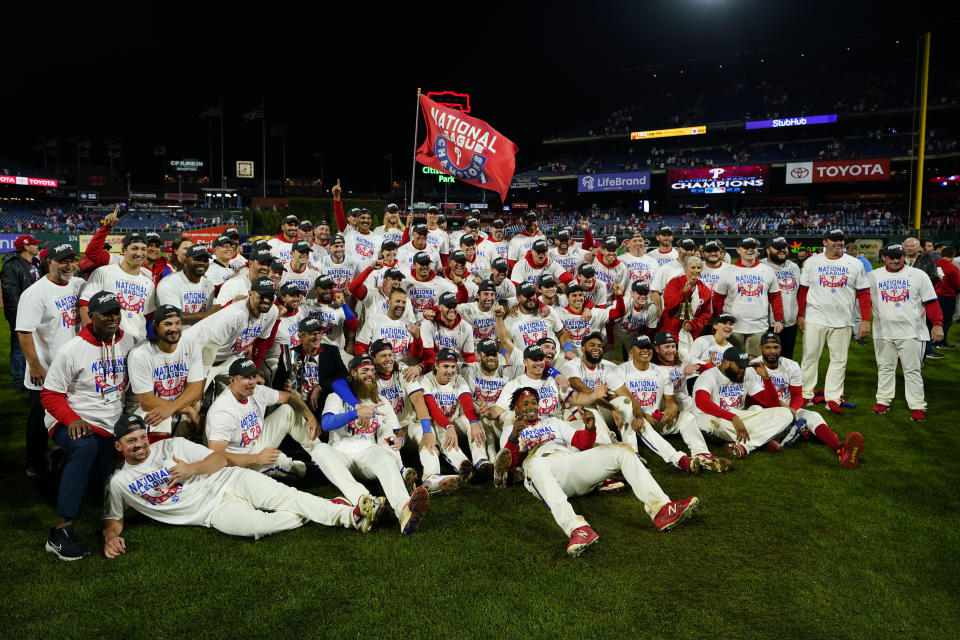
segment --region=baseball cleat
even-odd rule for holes
[[[353,512],[354,522],[357,529],[364,533],[368,533],[379,516],[384,504],[383,502],[367,494],[363,494],[355,507]]]
[[[786,434],[779,442],[779,447],[784,448],[794,444],[802,435],[806,422],[801,419],[789,428]],[[802,420],[803,422],[803,426],[799,425]]]
[[[696,456],[700,462],[701,469],[705,469],[719,473],[729,471],[733,466],[732,461],[727,458],[720,457],[710,453],[703,453]]]
[[[727,442],[724,447],[725,451],[732,457],[737,458],[742,458],[746,457],[747,453],[745,446],[743,444],[736,442]]]
[[[780,452],[782,448],[780,443],[775,440],[770,440],[763,446],[763,450],[767,452],[774,453]]]
[[[597,488],[598,492],[618,492],[624,489],[626,486],[624,479],[621,473],[616,473],[616,474],[606,479],[600,483]]]
[[[512,464],[512,454],[509,449],[503,448],[498,453],[495,459],[493,477],[494,487],[499,488],[505,488],[507,484],[508,473]]]
[[[589,525],[584,525],[573,530],[571,534],[569,542],[566,548],[567,554],[573,557],[579,556],[590,546],[596,543],[599,539],[598,535]]]
[[[793,424],[799,429],[799,435],[805,439],[808,439],[810,436],[810,430],[807,423],[806,419],[802,418],[797,418]]]
[[[477,484],[482,483],[491,478],[494,472],[494,464],[485,459],[480,459],[474,466],[474,472],[471,481]]]
[[[853,431],[848,435],[840,449],[837,453],[839,462],[842,467],[849,469],[855,469],[858,465],[865,446],[863,437],[859,432]]]
[[[459,466],[458,473],[462,483],[469,482],[472,478],[474,474],[474,468],[471,462],[465,459]]]
[[[401,474],[407,493],[410,494],[415,490],[418,477],[417,471],[413,468],[409,467],[405,467]]]
[[[701,464],[698,457],[683,456],[677,463],[678,468],[695,476],[701,472]]]
[[[844,414],[843,408],[835,401],[827,401],[827,408],[830,412],[835,414],[840,415]]]
[[[73,530],[72,525],[67,525],[63,527],[51,529],[45,544],[45,550],[54,554],[61,560],[68,561],[72,561],[80,559],[89,555],[89,551],[85,545],[78,539]]]
[[[926,414],[925,410],[912,410],[910,418],[913,421],[919,421],[921,422],[926,420]]]
[[[886,413],[890,410],[889,406],[881,403],[877,403],[871,410],[874,414],[882,414]]]
[[[683,520],[687,518],[698,506],[699,502],[698,498],[690,497],[685,500],[669,502],[660,509],[653,521],[656,528],[662,532],[666,532],[672,529]]]
[[[455,475],[444,475],[434,474],[424,479],[422,485],[432,494],[449,494],[454,492],[460,488],[461,480],[459,476]]]
[[[525,473],[523,469],[519,467],[512,467],[509,472],[508,475],[509,482],[512,484],[523,484],[525,480]]]
[[[430,495],[428,490],[424,487],[418,487],[412,494],[409,502],[403,508],[400,519],[400,530],[403,535],[410,535],[416,531],[423,517],[428,512]]]
[[[300,478],[304,477],[306,473],[307,466],[305,462],[298,460],[294,460],[291,464],[291,472]]]

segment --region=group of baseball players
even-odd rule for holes
[[[366,531],[393,517],[404,535],[416,532],[435,497],[490,480],[496,488],[517,482],[543,501],[569,540],[565,551],[575,557],[599,539],[591,525],[571,508],[570,497],[630,487],[660,532],[674,528],[698,507],[697,497],[671,501],[641,458],[648,452],[683,473],[724,472],[756,449],[775,452],[805,437],[825,443],[843,468],[855,469],[864,450],[863,436],[853,431],[842,440],[810,406],[821,401],[831,413],[843,413],[845,366],[852,333],[864,338],[872,324],[879,376],[875,413],[891,410],[897,361],[902,366],[911,418],[925,419],[921,358],[931,320],[933,341],[943,340],[937,297],[925,272],[903,265],[903,247],[889,244],[882,252],[885,267],[866,273],[860,261],[843,253],[844,233],[833,229],[824,236],[824,251],[808,259],[802,270],[790,260],[786,239],[776,237],[764,249],[753,237],[740,240],[735,261],[714,241],[700,247],[662,227],[648,252],[641,234],[595,242],[588,222],[579,224],[584,240],[572,241],[573,228],[545,237],[533,212],[523,218],[524,229],[508,240],[498,219],[483,231],[476,217],[451,234],[436,207],[420,222],[388,205],[383,225],[372,229],[370,211],[342,209],[339,184],[333,189],[337,228],[287,215],[278,234],[240,254],[237,230],[228,229],[209,245],[179,245],[177,257],[163,258],[158,234],[127,233],[119,253],[105,252],[104,241],[117,217],[109,215],[81,259],[67,242],[46,250],[44,275],[21,295],[15,328],[28,364],[24,384],[31,392],[27,461],[34,474],[45,470],[48,434],[60,451],[57,520],[45,548],[66,561],[89,555],[72,525],[86,491],[104,488],[104,554],[111,559],[125,552],[123,513],[130,508],[164,523],[213,527],[226,533],[256,538],[311,522]],[[291,487],[311,465],[343,495],[330,501]],[[822,398],[816,392],[820,354],[826,343],[830,358]],[[797,328],[804,332],[802,362],[792,360]],[[300,445],[294,458],[278,448],[287,436]],[[706,436],[722,444],[721,456],[710,452]],[[93,270],[85,281],[77,269],[83,264]],[[382,487],[382,497],[368,488],[373,479]]]

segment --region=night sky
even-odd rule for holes
[[[109,138],[123,141],[127,167],[136,182],[150,182],[158,164],[153,148],[165,145],[169,158],[208,158],[208,123],[197,116],[207,107],[224,100],[228,173],[235,159],[260,160],[260,122],[244,123],[242,115],[265,102],[268,125],[287,125],[287,176],[319,176],[322,151],[326,182],[339,176],[354,189],[382,189],[388,181],[387,155],[392,153],[396,178],[409,177],[416,88],[470,92],[474,115],[486,120],[519,145],[518,166],[535,159],[541,139],[592,117],[603,117],[642,90],[628,70],[654,63],[687,60],[774,47],[803,46],[853,35],[906,36],[933,28],[935,60],[957,59],[954,41],[960,9],[919,11],[912,15],[883,11],[878,3],[804,2],[790,3],[750,0],[666,0],[658,2],[543,3],[396,3],[384,11],[369,3],[341,3],[333,9],[264,3],[262,13],[239,11],[240,5],[223,5],[224,15],[195,3],[171,4],[151,15],[138,6],[134,18],[80,7],[31,13],[22,7],[5,8],[0,33],[3,67],[1,155],[41,165],[41,155],[33,149],[44,139],[79,137],[92,140],[95,158]],[[280,138],[270,138],[269,178],[280,178]],[[129,3],[116,10],[125,15],[136,9]]]

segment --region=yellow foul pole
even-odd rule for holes
[[[928,84],[931,35],[928,31],[923,37],[923,61],[921,83],[921,95],[917,163],[915,173],[915,184],[913,228],[919,230],[921,226],[921,209],[924,179],[924,170]]]

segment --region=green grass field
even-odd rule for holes
[[[648,456],[654,476],[673,499],[698,495],[702,508],[673,533],[659,534],[631,493],[589,496],[572,502],[602,536],[599,543],[577,560],[564,555],[565,537],[543,505],[522,488],[471,487],[452,497],[436,499],[418,534],[402,539],[394,524],[365,535],[313,525],[253,542],[206,529],[165,526],[137,517],[127,518],[127,555],[111,562],[102,557],[98,500],[88,495],[75,527],[95,555],[69,564],[42,550],[54,518],[55,492],[43,492],[23,474],[25,399],[9,390],[7,323],[0,323],[0,404],[3,408],[0,482],[3,532],[0,636],[9,638],[392,637],[421,638],[545,637],[594,638],[647,637],[955,638],[960,620],[960,538],[957,513],[960,478],[951,456],[960,448],[958,432],[960,349],[925,368],[930,420],[912,423],[900,393],[892,411],[881,417],[870,414],[876,382],[872,346],[851,345],[846,395],[858,408],[828,421],[842,438],[852,429],[862,431],[868,445],[860,468],[843,470],[825,446],[808,441],[778,454],[754,453],[728,474],[690,477]],[[329,498],[337,492],[313,471],[299,487]]]

